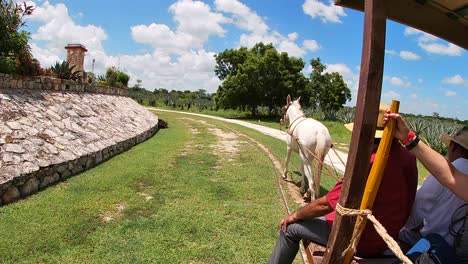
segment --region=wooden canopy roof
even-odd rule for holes
[[[468,0],[384,0],[385,4],[385,16],[389,19],[423,31],[445,40],[463,48],[468,50]],[[335,0],[335,4],[341,6],[361,11],[364,11],[364,6],[365,0]]]

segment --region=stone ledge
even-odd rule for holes
[[[7,89],[0,89],[0,204],[6,204],[27,196],[58,182],[84,171],[112,157],[153,136],[158,130],[158,118],[131,99],[127,97],[97,94]]]
[[[126,88],[106,86],[102,86],[94,84],[83,83],[81,84],[71,80],[66,80],[45,76],[23,76],[0,73],[0,89],[18,89],[50,91],[75,92],[97,93],[102,94],[113,95],[128,96],[128,89]]]

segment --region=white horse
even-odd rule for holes
[[[305,192],[303,198],[314,200],[320,193],[320,180],[323,161],[331,146],[331,138],[328,130],[323,124],[316,120],[311,118],[306,118],[299,103],[300,97],[296,100],[292,101],[289,94],[287,98],[287,103],[282,109],[283,118],[279,121],[283,124],[289,122],[287,141],[287,153],[283,175],[283,179],[287,179],[288,164],[290,160],[291,151],[299,152],[301,160],[301,172],[303,179],[303,185]],[[315,172],[312,178],[312,161],[314,161],[315,167]],[[310,193],[307,190],[307,181]]]

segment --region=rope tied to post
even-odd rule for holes
[[[372,215],[372,211],[368,209],[362,210],[346,208],[337,203],[335,211],[339,214],[343,216],[357,216],[368,219],[373,224],[375,229],[395,255],[397,257],[405,264],[412,264],[411,260],[403,253],[398,244],[387,232],[384,226]],[[356,243],[357,239],[361,234],[364,229],[366,221],[360,221],[359,225],[356,230],[350,241],[349,246],[342,252],[343,256],[349,251],[355,252],[357,247]]]

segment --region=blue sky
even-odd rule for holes
[[[308,0],[295,1],[281,0],[221,0],[199,1],[188,0],[170,1],[166,0],[152,1],[100,1],[83,0],[79,1],[35,1],[36,10],[28,20],[27,30],[32,33],[31,44],[34,56],[46,67],[66,58],[64,46],[69,43],[81,43],[89,49],[85,59],[85,69],[91,72],[93,58],[95,62],[94,73],[103,74],[106,67],[117,66],[131,76],[130,86],[139,78],[146,89],[165,88],[171,90],[192,90],[204,89],[211,93],[216,92],[219,82],[213,71],[215,65],[214,54],[228,48],[251,47],[257,42],[273,43],[278,50],[303,59],[307,63],[304,72],[307,77],[310,73],[310,60],[319,56],[329,71],[340,71],[352,92],[353,98],[347,105],[355,105],[362,45],[363,13],[335,6],[330,1]],[[466,50],[427,34],[388,20],[382,101],[389,104],[393,98],[401,101],[400,112],[429,115],[436,112],[443,116],[468,120],[468,58]]]

